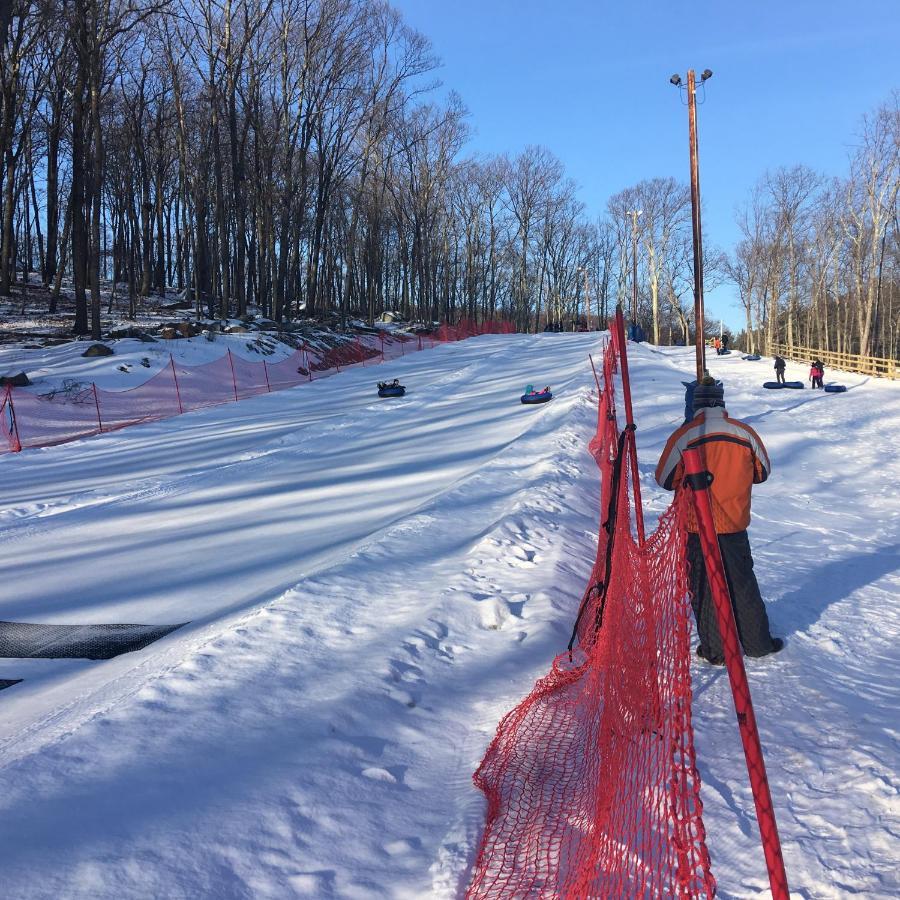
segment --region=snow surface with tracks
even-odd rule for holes
[[[191,623],[143,650],[106,661],[0,659],[0,677],[25,679],[0,693],[0,872],[8,898],[456,897],[467,882],[486,808],[470,779],[502,715],[523,698],[566,643],[596,546],[598,478],[586,446],[596,422],[596,394],[587,355],[600,353],[599,335],[482,336],[249,400],[59,446],[0,456],[0,619],[52,623]],[[900,384],[828,372],[848,393],[763,390],[772,361],[746,362],[735,353],[708,362],[725,384],[729,411],[759,431],[773,459],[773,477],[755,490],[751,542],[774,630],[788,642],[781,655],[747,663],[793,895],[806,898],[897,897],[900,850],[900,649]],[[709,847],[721,898],[768,897],[768,887],[726,674],[694,660],[694,717]],[[680,423],[693,350],[629,344],[642,486],[649,525],[670,500],[653,482],[653,469],[667,435]],[[71,346],[40,351],[0,351],[0,368],[42,372],[44,380],[86,376]],[[147,356],[147,346],[120,340],[116,357],[92,361],[89,376],[107,389],[139,375],[113,371],[123,358]],[[194,339],[166,347],[192,363],[224,352],[226,344]],[[556,399],[543,407],[522,407],[517,397],[528,383],[552,385]],[[402,400],[378,400],[375,381],[397,376],[409,387]],[[805,379],[805,367],[789,365],[788,378]]]

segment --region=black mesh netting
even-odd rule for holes
[[[22,679],[0,679],[0,690],[10,687],[22,681]]]
[[[0,622],[0,657],[13,658],[66,658],[109,659],[124,653],[141,649],[185,624],[158,626],[131,624],[87,625],[52,625],[28,623]],[[0,688],[10,686],[1,683]]]

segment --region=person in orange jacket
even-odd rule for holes
[[[767,614],[755,574],[747,529],[749,525],[752,486],[766,481],[772,467],[762,441],[751,427],[729,416],[724,404],[724,388],[707,375],[694,389],[692,404],[695,416],[679,428],[668,439],[656,469],[656,482],[666,490],[680,490],[684,477],[683,449],[702,447],[707,470],[713,475],[710,491],[715,526],[721,550],[739,637],[745,654],[752,657],[760,657],[782,650],[783,639],[771,637]],[[688,534],[687,551],[693,607],[700,641],[696,654],[714,664],[724,664],[724,655],[693,509],[688,514]]]

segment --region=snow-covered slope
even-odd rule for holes
[[[597,471],[585,448],[597,416],[587,353],[600,351],[597,335],[485,336],[419,353],[376,368],[359,368],[298,388],[74,443],[0,458],[0,619],[47,622],[191,623],[144,650],[108,661],[0,660],[0,677],[26,680],[0,693],[0,868],[9,897],[451,897],[464,887],[483,820],[483,800],[469,780],[502,714],[524,696],[566,641],[596,545]],[[893,446],[900,427],[900,386],[849,375],[846,395],[762,391],[771,369],[733,356],[709,361],[725,383],[730,412],[753,423],[771,450],[774,477],[756,491],[751,539],[774,627],[789,643],[782,655],[748,664],[792,886],[800,897],[893,896],[898,890],[897,726],[900,617],[900,464]],[[766,896],[765,874],[724,672],[695,664],[695,720],[710,847],[722,897]],[[651,479],[656,457],[683,410],[680,380],[691,376],[692,351],[630,345],[644,498],[651,518],[669,501]],[[522,407],[517,398],[526,383],[551,384],[557,397],[545,407]],[[375,381],[400,376],[410,391],[402,400],[377,400]]]

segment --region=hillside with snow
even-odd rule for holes
[[[0,862],[4,897],[17,898],[451,898],[465,890],[484,818],[484,800],[470,780],[502,716],[523,697],[566,644],[596,549],[599,479],[586,445],[596,425],[596,391],[587,353],[601,352],[597,333],[476,337],[265,395],[58,446],[0,455],[0,619],[12,622],[186,624],[146,648],[111,659],[0,659],[0,679],[23,680],[0,692]],[[793,895],[806,898],[895,897],[900,849],[900,649],[900,383],[829,372],[848,392],[766,391],[772,360],[745,361],[736,353],[708,361],[725,386],[728,411],[754,426],[770,450],[773,477],[755,489],[751,543],[773,630],[788,646],[777,657],[746,661]],[[695,731],[711,861],[722,898],[768,897],[768,884],[725,671],[693,660]],[[649,528],[671,498],[652,479],[659,452],[684,413],[682,381],[692,378],[694,350],[629,344],[642,489]],[[0,370],[35,373],[36,391],[75,377],[112,389],[149,375],[146,346],[120,340],[115,357],[86,362],[70,347],[0,352]],[[248,354],[244,335],[172,342],[171,351],[197,363],[226,350]],[[518,403],[525,384],[552,385],[555,400],[538,408]],[[402,399],[378,400],[375,382],[398,376],[409,390]],[[805,380],[808,367],[789,363],[787,379]]]

